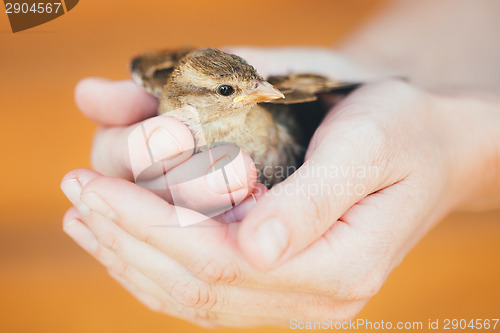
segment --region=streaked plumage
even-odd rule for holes
[[[300,164],[309,134],[301,124],[310,117],[306,114],[308,107],[299,115],[294,104],[303,105],[316,100],[316,93],[355,87],[330,80],[322,76],[311,74],[298,74],[270,77],[265,81],[243,58],[214,49],[201,49],[199,50],[161,51],[139,56],[133,59],[131,65],[132,76],[135,81],[160,99],[159,113],[174,117],[182,121],[192,130],[196,145],[195,152],[203,151],[216,144],[227,142],[236,144],[253,158],[259,173],[257,180],[269,187],[286,178],[288,172]],[[180,109],[187,106],[193,107]]]

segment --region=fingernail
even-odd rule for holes
[[[289,241],[289,233],[283,222],[275,218],[273,218],[266,221],[259,226],[255,233],[255,238],[257,246],[261,254],[261,256],[268,266],[273,266],[276,261],[281,257],[288,245]]]
[[[155,162],[165,159],[171,159],[178,156],[182,153],[182,147],[175,137],[169,133],[166,129],[159,127],[154,130],[150,135],[147,141],[147,144],[150,150]]]
[[[75,219],[65,223],[63,227],[63,231],[69,236],[80,246],[88,252],[93,253],[97,252],[98,246],[98,242],[93,234],[84,224],[79,221]]]
[[[207,183],[209,187],[212,191],[216,193],[221,194],[231,193],[239,190],[243,188],[244,186],[241,180],[234,169],[228,156],[223,156],[207,171],[206,178]]]
[[[77,206],[81,214],[85,216],[84,213],[87,213],[87,217],[92,211],[108,218],[112,220],[117,220],[117,215],[111,208],[100,196],[93,192],[85,193],[80,197],[80,202]]]
[[[69,201],[75,205],[79,202],[79,198],[81,193],[82,187],[78,179],[74,178],[72,178],[64,181],[60,184],[61,189],[66,196],[69,200]]]

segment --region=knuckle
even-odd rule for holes
[[[210,310],[217,304],[217,296],[213,289],[210,285],[195,278],[194,278],[189,281],[178,281],[172,285],[170,294],[176,302],[187,308]]]
[[[237,272],[237,268],[230,264],[226,264],[217,259],[211,259],[201,263],[193,269],[193,273],[201,279],[201,280],[213,283],[221,282],[228,283],[234,282],[239,274]]]
[[[132,268],[129,264],[125,262],[120,260],[120,262],[118,265],[118,274],[127,279],[133,279],[136,274],[136,273],[133,267]]]
[[[334,137],[329,144],[340,150],[354,152],[365,152],[364,154],[358,157],[368,156],[372,156],[383,149],[394,144],[394,132],[393,127],[398,125],[393,123],[392,117],[387,117],[386,112],[381,112],[377,110],[386,106],[372,106],[373,112],[365,111],[361,117],[353,117],[347,120],[347,125],[343,125],[348,128],[342,137]],[[366,109],[366,106],[351,105],[346,107],[344,111],[354,110],[353,113],[357,112],[361,108]],[[370,152],[371,154],[366,156],[366,152]]]
[[[380,168],[383,171],[387,164],[391,160],[392,154],[398,150],[395,145],[397,144],[393,139],[394,133],[391,129],[390,119],[389,121],[382,119],[379,115],[374,115],[362,121],[356,131],[352,133],[355,137],[351,142],[356,142],[356,145],[360,146],[355,149],[362,147],[364,149],[358,151],[370,152],[361,157],[364,161],[366,163],[372,167]]]
[[[113,252],[119,252],[121,248],[121,243],[115,232],[112,230],[102,230],[104,231],[100,232],[99,239],[100,243],[105,247],[109,249]]]
[[[374,115],[371,117],[367,118],[358,130],[362,131],[365,135],[365,139],[363,145],[367,144],[372,147],[384,147],[386,143],[390,142],[390,132],[388,129],[388,125],[385,120],[381,119],[378,115]]]
[[[98,251],[100,252],[98,260],[105,266],[108,271],[114,273],[114,274],[123,278],[130,278],[131,274],[130,273],[131,267],[124,261],[118,258],[118,257],[111,253],[103,251]]]
[[[107,266],[106,267],[111,271],[117,275],[121,277],[125,278],[129,277],[129,273],[130,267],[123,261],[119,260],[115,260],[112,262]]]
[[[103,246],[98,246],[97,250],[94,255],[97,260],[104,266],[110,270],[113,270],[113,265],[115,265],[116,258],[115,257],[110,255],[108,250],[102,247]]]

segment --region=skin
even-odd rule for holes
[[[243,152],[230,163],[235,177],[229,177],[231,194],[243,189],[238,199],[244,202],[215,219],[219,221],[243,221],[239,223],[221,223],[208,219],[201,228],[159,228],[154,226],[175,223],[179,217],[172,203],[135,184],[115,177],[133,178],[133,167],[127,147],[129,135],[139,125],[131,125],[156,113],[156,101],[129,82],[113,82],[101,79],[86,79],[78,85],[75,96],[77,103],[85,115],[108,127],[100,129],[96,135],[92,156],[95,171],[82,169],[72,171],[65,176],[61,186],[74,206],[66,213],[64,231],[107,268],[111,275],[139,300],[151,309],[189,320],[203,326],[287,325],[290,319],[311,320],[329,319],[341,321],[354,317],[381,286],[391,271],[414,245],[446,214],[454,209],[488,204],[497,208],[500,201],[500,106],[499,95],[467,91],[443,92],[422,89],[398,80],[376,81],[361,88],[333,107],[315,134],[307,151],[306,162],[298,172],[268,192],[253,181],[252,163]],[[351,65],[336,54],[320,50],[288,49],[238,49],[238,53],[265,75],[288,70],[303,71],[323,70],[323,74],[346,78],[365,78],[377,73],[377,66],[372,65],[365,71]],[[201,220],[198,206],[225,207],[231,195],[216,185],[218,181],[201,177],[193,183],[179,183],[177,189],[181,193],[201,193],[195,200],[184,202],[185,222]],[[155,117],[147,120],[148,129],[165,128],[176,140],[168,149],[157,149],[157,158],[167,157],[177,150],[189,150],[193,143],[189,130],[177,120]],[[168,178],[192,169],[190,156],[180,154],[165,164]],[[433,87],[433,82],[420,79],[421,86]],[[320,177],[315,171],[331,170],[336,171]],[[414,6],[407,3],[409,17],[416,12]],[[500,86],[493,82],[487,90],[497,90]],[[336,188],[333,194],[318,189]],[[422,14],[430,3],[422,2]],[[150,179],[158,179],[158,173],[152,172]],[[318,59],[313,65],[304,59]],[[351,173],[352,167],[365,172]],[[341,49],[347,54],[351,46]]]

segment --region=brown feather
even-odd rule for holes
[[[135,82],[139,84],[149,92],[157,97],[160,97],[164,86],[173,70],[180,60],[187,54],[193,50],[191,49],[183,49],[179,50],[170,50],[154,51],[139,55],[133,58],[130,64],[131,75]]]
[[[262,79],[254,68],[240,57],[214,49],[203,49],[199,50],[161,51],[140,56],[133,59],[131,64],[132,78],[149,92],[160,98],[159,113],[164,113],[182,121],[192,130],[196,145],[195,152],[200,152],[222,142],[234,143],[247,152],[253,159],[259,172],[258,181],[269,187],[286,178],[301,162],[308,140],[325,113],[321,106],[310,102],[317,101],[316,93],[355,88],[357,84],[347,84],[333,81],[323,76],[305,73],[271,77],[267,80],[285,95],[285,99],[275,99],[265,103],[249,105],[235,104],[232,97],[225,97],[217,94],[217,88],[221,85],[231,85],[234,89],[234,96],[242,96],[251,91]],[[299,102],[311,106],[298,109]],[[187,112],[185,106],[191,106]]]

